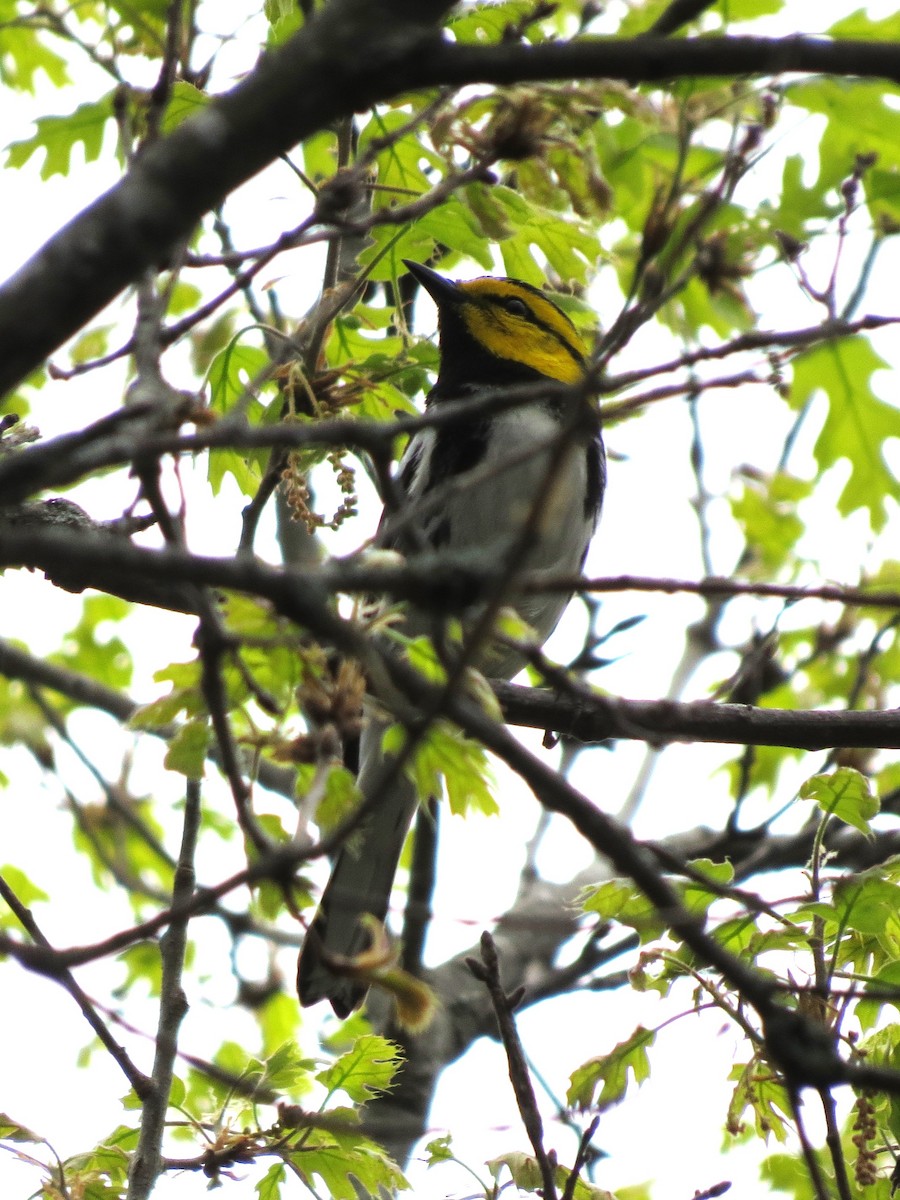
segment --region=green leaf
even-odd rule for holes
[[[628,1086],[629,1072],[638,1086],[650,1076],[650,1066],[647,1050],[654,1044],[656,1033],[639,1025],[627,1039],[617,1044],[609,1054],[589,1060],[572,1073],[567,1094],[567,1103],[573,1107],[603,1110],[620,1101],[624,1096]]]
[[[855,1006],[854,1015],[863,1031],[870,1031],[879,1020],[885,1005],[890,1004],[900,1012],[900,961],[893,959],[872,975],[866,983],[866,989],[884,993],[891,991],[895,992],[895,996],[887,999],[880,997],[869,1000],[863,996]]]
[[[350,1050],[316,1077],[331,1093],[341,1089],[356,1103],[363,1103],[392,1086],[394,1076],[402,1064],[402,1056],[398,1047],[388,1039],[375,1035],[364,1035],[358,1039]]]
[[[38,762],[50,765],[54,763],[54,750],[48,739],[49,730],[47,716],[31,695],[29,690],[21,681],[0,676],[0,745],[13,746],[25,746],[30,750]]]
[[[431,236],[419,228],[419,221],[398,231],[393,225],[380,225],[373,228],[366,245],[359,257],[360,265],[366,267],[368,276],[372,280],[387,281],[399,278],[404,272],[403,259],[423,261],[434,252],[434,242]]]
[[[417,747],[408,770],[421,799],[441,795],[443,780],[451,810],[455,815],[462,815],[471,810],[494,816],[500,809],[494,796],[486,752],[482,745],[468,738],[449,722],[437,722]],[[407,735],[402,726],[391,726],[384,735],[383,746],[386,753],[398,753]]]
[[[874,1065],[896,1071],[900,1066],[900,1025],[894,1022],[883,1029],[877,1030],[866,1039],[859,1048],[866,1056],[866,1060]],[[900,1139],[900,1097],[894,1095],[889,1097],[886,1109],[886,1125],[895,1141]]]
[[[743,1119],[748,1108],[752,1113],[757,1134],[763,1137],[774,1136],[779,1143],[787,1139],[789,1129],[787,1121],[793,1119],[793,1110],[789,1096],[773,1071],[760,1065],[758,1060],[754,1059],[748,1064],[735,1066],[730,1076],[737,1081],[728,1109],[727,1130],[735,1136],[743,1130]]]
[[[293,0],[265,0],[264,7],[264,12],[267,20],[270,24],[274,24],[279,21],[290,15],[296,6]]]
[[[781,12],[783,8],[783,0],[724,0],[722,7],[723,24],[727,25],[756,19],[762,16],[772,15]]]
[[[483,239],[498,242],[512,235],[512,229],[505,206],[493,196],[494,189],[482,183],[472,183],[465,190],[465,197],[473,216],[477,220],[480,234]]]
[[[878,939],[893,957],[900,957],[900,885],[883,878],[877,872],[866,872],[837,881],[834,890],[834,910],[842,928],[854,930]]]
[[[416,222],[415,230],[418,235],[425,234],[453,250],[474,260],[487,271],[493,268],[493,259],[482,235],[479,223],[468,206],[464,205],[458,196],[452,196],[447,202],[425,214]]]
[[[312,1060],[302,1056],[295,1040],[291,1038],[283,1043],[263,1061],[263,1072],[260,1082],[263,1087],[278,1092],[308,1092],[312,1086],[311,1076],[315,1066]]]
[[[283,990],[277,990],[257,1010],[257,1017],[263,1037],[263,1049],[266,1054],[272,1054],[280,1047],[287,1044],[296,1044],[299,1021],[299,1010],[294,997]],[[296,1086],[297,1079],[291,1086]]]
[[[329,770],[325,783],[325,791],[316,808],[316,822],[323,834],[330,833],[339,827],[360,804],[360,793],[354,773],[347,768],[335,765]],[[296,795],[301,800],[307,793],[311,785],[321,786],[320,768],[312,763],[308,772],[302,768],[298,771]]]
[[[110,624],[114,629],[131,611],[131,604],[112,595],[87,596],[83,603],[81,616],[76,627],[66,634],[62,648],[48,657],[51,662],[92,677],[96,681],[117,690],[124,690],[131,684],[133,664],[129,648],[118,634],[105,627]]]
[[[276,708],[283,711],[290,705],[301,677],[301,660],[296,642],[291,639],[291,630],[272,611],[270,606],[252,598],[230,593],[222,602],[223,616],[229,632],[241,647],[240,654],[243,664],[258,686],[274,700]]]
[[[103,325],[90,328],[81,334],[72,345],[69,351],[69,356],[73,364],[79,365],[101,356],[107,352],[109,341],[109,334],[115,327],[111,325]]]
[[[896,106],[900,98],[900,89],[883,81],[858,80],[831,76],[819,76],[786,86],[784,95],[790,103],[825,117],[826,121],[819,147],[819,188],[833,187],[853,172],[857,155],[876,153],[882,170],[900,165],[900,135],[895,118]]]
[[[203,291],[195,285],[179,279],[169,291],[168,302],[168,311],[170,315],[178,315],[183,314],[197,307],[203,299]]]
[[[124,981],[119,987],[118,992],[123,995],[128,992],[139,982],[146,987],[152,997],[156,997],[160,995],[161,979],[161,965],[159,945],[155,942],[146,941],[136,943],[125,950],[118,956],[118,960],[126,967],[126,976]]]
[[[0,867],[0,874],[10,890],[24,907],[29,908],[36,903],[49,901],[50,896],[33,882],[20,868],[8,863]],[[7,909],[5,901],[0,900],[3,910]],[[0,917],[0,924],[6,924],[4,917]],[[15,923],[18,928],[18,922],[16,918]]]
[[[2,52],[0,56],[0,82],[5,88],[32,93],[36,90],[38,72],[43,73],[54,87],[61,87],[71,82],[65,59],[48,46],[43,28],[33,27],[23,22],[18,24],[12,19],[4,19],[2,29]],[[11,8],[9,18],[13,18],[15,10]]]
[[[259,1200],[280,1200],[281,1194],[281,1186],[286,1179],[287,1169],[284,1163],[276,1162],[271,1165],[264,1176],[256,1185],[256,1190]]]
[[[841,202],[818,181],[808,188],[803,181],[807,160],[803,155],[798,154],[787,157],[783,168],[780,192],[775,202],[767,201],[761,205],[760,214],[768,220],[772,229],[785,231],[802,243],[808,239],[812,222],[832,219],[841,213]]]
[[[317,183],[332,177],[335,171],[337,151],[337,143],[334,130],[326,129],[318,132],[305,140],[302,146],[305,172],[312,181]],[[297,9],[294,0],[289,0],[290,8]]]
[[[750,951],[758,931],[755,921],[748,916],[741,916],[717,925],[713,932],[716,941],[733,954],[742,957],[746,957]]]
[[[685,905],[692,913],[705,913],[714,902],[721,898],[721,893],[713,887],[706,888],[694,880],[681,884],[682,898]],[[704,877],[709,879],[711,884],[730,885],[734,878],[734,867],[728,862],[717,862],[707,859],[689,861],[689,866]]]
[[[381,1148],[359,1135],[355,1135],[352,1141],[346,1136],[329,1136],[315,1132],[306,1138],[302,1148],[290,1156],[292,1163],[306,1180],[311,1182],[313,1176],[318,1174],[325,1186],[325,1193],[333,1200],[358,1200],[361,1188],[363,1194],[372,1196],[393,1195],[399,1191],[408,1189],[410,1185],[396,1165]],[[316,1189],[314,1194],[321,1195],[321,1189]]]
[[[430,683],[439,684],[446,682],[447,671],[431,639],[426,636],[408,638],[399,631],[396,635],[403,646],[408,662]],[[459,622],[454,622],[454,628],[450,631],[457,642],[460,637]]]
[[[269,360],[264,351],[241,340],[249,330],[255,328],[251,326],[237,332],[223,351],[215,357],[207,375],[211,409],[218,414],[227,415],[240,403],[243,413],[248,403],[253,404],[251,389],[260,375],[269,366]]]
[[[748,544],[761,566],[770,574],[774,574],[788,561],[805,529],[804,523],[797,514],[797,504],[812,491],[812,485],[780,471],[771,476],[745,478],[741,482],[741,490],[731,501],[732,513],[742,528]]]
[[[95,161],[100,155],[106,123],[113,119],[112,92],[98,101],[83,103],[69,116],[50,116],[38,118],[35,122],[37,132],[31,138],[12,143],[7,149],[7,166],[18,169],[25,165],[36,153],[43,151],[44,159],[40,174],[45,181],[55,174],[69,175],[72,152],[76,146],[82,145],[85,163]]]
[[[866,9],[861,8],[835,22],[826,32],[832,37],[853,39],[880,40],[891,42],[900,41],[900,12],[896,11],[877,19],[870,16]]]
[[[662,934],[664,926],[655,908],[642,891],[632,884],[615,878],[606,882],[593,889],[588,889],[582,894],[581,905],[585,913],[594,913],[606,921],[616,922],[634,929],[639,933],[642,943],[654,940]]]
[[[303,1057],[295,1041],[289,1040],[264,1059],[252,1055],[235,1042],[224,1042],[214,1056],[215,1063],[229,1073],[241,1079],[246,1086],[295,1095],[307,1093],[312,1087],[313,1074],[316,1064],[311,1060]],[[214,1080],[204,1080],[191,1076],[192,1093],[187,1102],[192,1108],[205,1107],[208,1102],[202,1098],[204,1092],[227,1100],[231,1095],[231,1088]],[[245,1119],[242,1108],[239,1113],[231,1111],[236,1125]],[[251,1111],[248,1101],[247,1118]]]
[[[260,424],[268,413],[270,421],[280,419],[281,405],[275,401],[267,407],[251,392],[271,362],[266,354],[261,348],[247,344],[243,339],[248,330],[244,329],[238,332],[224,349],[214,357],[207,375],[211,411],[226,416],[239,404],[249,423]],[[264,451],[241,453],[226,449],[216,449],[209,454],[208,477],[214,495],[218,494],[225,476],[231,473],[244,495],[254,495],[268,456]]]
[[[162,129],[164,133],[169,133],[185,120],[194,115],[208,105],[209,97],[193,85],[179,79],[175,81],[172,87],[169,100],[162,122]]]
[[[880,802],[868,778],[852,768],[842,767],[830,773],[813,776],[803,784],[799,792],[800,798],[814,800],[827,815],[832,815],[855,828],[866,836],[872,837],[870,822],[880,809]]]
[[[199,698],[199,693],[193,690],[173,689],[169,694],[157,700],[138,707],[133,713],[128,722],[128,729],[157,731],[169,726],[182,711],[191,711]]]
[[[174,686],[170,694],[139,709],[130,720],[133,728],[157,728],[169,722],[182,711],[190,717],[206,715],[206,705],[201,684],[202,668],[199,659],[186,662],[170,664],[155,673],[153,678],[158,682],[171,682]],[[246,701],[249,693],[245,677],[232,662],[225,661],[221,669],[222,680],[225,686],[229,705],[236,708]]]
[[[513,233],[499,244],[507,274],[540,287],[546,281],[546,271],[533,256],[532,247],[536,246],[546,258],[550,266],[564,282],[586,283],[601,254],[599,239],[589,226],[570,217],[566,218],[551,210],[531,203],[511,188],[495,185],[492,197],[504,207]]]
[[[535,1158],[522,1152],[512,1151],[501,1155],[487,1161],[487,1165],[494,1179],[499,1180],[503,1167],[508,1170],[518,1190],[527,1193],[543,1195],[544,1184],[541,1166]],[[571,1194],[575,1200],[614,1200],[612,1193],[591,1184],[580,1175],[575,1181]],[[566,1167],[555,1163],[553,1170],[553,1176],[560,1194],[566,1194],[570,1185],[571,1171]]]
[[[495,798],[492,778],[485,750],[480,744],[468,738],[453,726],[443,727],[435,730],[439,744],[432,743],[432,748],[446,764],[444,778],[450,810],[456,815],[463,815],[471,810],[490,816],[499,812],[499,806]]]
[[[783,1153],[769,1155],[760,1165],[760,1177],[774,1193],[784,1193],[796,1200],[816,1200],[816,1194],[808,1167],[801,1157]]]
[[[456,1160],[452,1150],[452,1135],[448,1133],[427,1143],[424,1149],[426,1166],[430,1167],[445,1162]]]
[[[824,343],[798,356],[793,363],[792,404],[800,408],[818,391],[824,392],[828,400],[828,415],[813,451],[822,471],[842,460],[849,462],[850,474],[839,499],[838,511],[845,516],[860,508],[867,510],[874,532],[881,531],[887,519],[889,499],[896,496],[897,482],[885,460],[883,450],[888,439],[900,437],[900,409],[880,399],[872,389],[872,374],[888,365],[878,356],[867,338],[857,336]]]
[[[203,779],[207,751],[210,743],[211,733],[208,720],[203,717],[185,723],[170,741],[164,762],[165,767],[169,770],[178,772],[193,780]]]
[[[280,816],[273,813],[260,813],[256,818],[262,832],[274,843],[285,845],[290,841],[290,837]]]
[[[304,23],[304,12],[300,6],[293,2],[287,5],[287,10],[283,16],[272,22],[267,40],[270,47],[280,46],[302,27]]]
[[[532,12],[534,5],[528,0],[503,0],[499,3],[477,4],[471,9],[451,18],[447,23],[447,27],[452,33],[455,41],[467,44],[481,44],[501,41],[508,26],[518,26],[520,22]]]
[[[331,366],[346,368],[350,361],[363,378],[372,379],[395,368],[405,351],[404,339],[397,333],[388,333],[394,315],[390,308],[376,309],[362,304],[356,306],[352,312],[338,317],[326,347],[327,362]],[[384,277],[392,278],[387,271]]]
[[[34,1144],[41,1144],[45,1140],[35,1133],[27,1127],[14,1120],[5,1113],[0,1113],[0,1141],[18,1142]]]
[[[263,880],[255,885],[252,909],[253,913],[267,921],[275,921],[284,911],[284,892],[280,885],[271,880]]]
[[[623,17],[617,27],[617,35],[621,37],[628,37],[645,35],[654,22],[669,7],[669,0],[643,0],[641,4],[630,5],[623,10]]]

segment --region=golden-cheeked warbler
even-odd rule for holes
[[[412,554],[425,550],[488,569],[501,564],[511,572],[579,573],[599,516],[606,480],[605,456],[598,420],[577,385],[586,376],[587,350],[570,319],[541,290],[518,280],[486,277],[458,284],[411,260],[405,266],[436,303],[439,318],[440,366],[437,381],[426,399],[427,410],[454,401],[486,398],[486,407],[455,421],[421,429],[412,437],[401,461],[396,482],[403,504],[383,516],[377,544]],[[361,739],[358,781],[363,803],[374,802],[374,810],[339,853],[298,961],[298,995],[305,1006],[327,998],[338,1016],[346,1016],[364,1000],[370,978],[365,963],[373,956],[386,913],[402,847],[419,800],[412,782],[402,775],[381,787],[386,762],[381,742],[389,720],[368,712]],[[512,602],[540,645],[550,636],[570,598],[557,592],[515,594],[513,581]],[[524,666],[524,657],[511,646],[494,644],[474,654],[474,664],[490,677],[511,679]],[[435,616],[414,610],[407,612],[402,632],[412,636],[436,631]]]

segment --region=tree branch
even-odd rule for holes
[[[146,1200],[150,1195],[160,1174],[162,1141],[178,1045],[178,1031],[188,1006],[182,985],[182,977],[187,941],[188,916],[186,910],[194,893],[195,883],[194,858],[200,825],[200,785],[195,781],[188,781],[181,847],[174,879],[172,902],[173,916],[168,929],[160,942],[162,977],[156,1045],[151,1090],[145,1099],[139,1141],[130,1168],[128,1200]]]
[[[374,6],[367,0],[330,0],[288,43],[263,57],[255,70],[233,89],[141,154],[121,181],[66,225],[0,289],[0,395],[13,387],[143,272],[163,261],[170,246],[188,237],[201,217],[222,203],[229,193],[304,138],[334,120],[417,84],[424,48],[437,37],[435,24],[449,6],[449,0],[429,0],[417,5],[405,0]]]
[[[508,84],[532,81],[608,78],[632,82],[660,82],[695,76],[722,77],[815,73],[900,81],[900,56],[896,43],[832,39],[799,35],[784,38],[744,37],[703,37],[674,40],[657,36],[640,36],[629,40],[610,37],[586,37],[568,42],[545,43],[534,46],[505,42],[489,45],[440,43],[429,48],[422,63],[420,87],[427,81],[458,85],[477,83]]]
[[[522,989],[507,995],[501,982],[497,949],[489,932],[485,931],[481,938],[481,959],[470,958],[467,963],[471,972],[487,988],[496,1019],[500,1037],[507,1056],[509,1075],[519,1112],[533,1149],[541,1174],[543,1200],[557,1200],[554,1168],[543,1142],[543,1124],[513,1013],[522,996]]]
[[[104,712],[126,725],[139,710],[141,706],[123,693],[100,683],[88,675],[39,659],[6,639],[0,637],[0,674],[10,679],[17,679],[32,685],[52,690],[78,704]],[[255,763],[255,778],[266,789],[292,799],[296,782],[295,771],[288,767],[282,767],[264,758]],[[179,731],[176,724],[143,730],[153,737],[169,740]],[[210,745],[207,755],[210,761],[219,764],[218,746]]]
[[[718,77],[818,72],[900,81],[900,58],[895,44],[795,36],[783,39],[744,37],[677,39],[650,36],[632,39],[590,38],[534,46],[504,43],[487,47],[440,41],[435,25],[449,6],[448,0],[431,0],[418,6],[406,0],[392,0],[389,16],[366,0],[331,0],[284,46],[268,54],[244,81],[141,154],[123,179],[56,234],[0,290],[0,395],[13,388],[139,275],[164,260],[169,247],[188,236],[204,214],[219,206],[228,194],[305,137],[338,118],[409,90],[442,85],[589,78],[658,81],[701,75]]]
[[[448,595],[478,595],[490,572],[477,573],[468,580],[455,564],[426,557],[401,568],[335,563],[313,574],[286,571],[255,561],[203,557],[178,549],[152,550],[135,546],[124,539],[60,531],[0,529],[0,566],[25,565],[42,568],[53,581],[74,591],[93,586],[134,600],[154,596],[153,603],[162,603],[171,586],[175,608],[189,602],[189,585],[241,591],[269,600],[280,613],[376,670],[379,660],[360,627],[335,615],[330,598],[336,592],[388,594],[434,608],[436,596],[453,611]],[[498,682],[495,688],[510,723],[561,732],[587,742],[622,739],[658,742],[685,740],[747,745],[772,745],[812,750],[840,747],[900,748],[900,717],[896,711],[794,711],[707,702],[639,701],[600,697],[584,689],[572,698]],[[646,590],[779,594],[844,600],[873,607],[896,607],[900,598],[896,593],[867,593],[861,589],[821,588],[814,591],[779,585],[744,585],[729,580],[683,581],[626,578],[586,582],[589,588],[607,591],[639,586]]]
[[[539,689],[525,688],[495,680],[493,686],[508,724],[548,730],[591,743],[610,739],[643,740],[657,745],[679,740],[729,744],[778,746],[809,750],[851,747],[880,748],[900,748],[900,714],[896,709],[881,711],[832,711],[772,709],[707,701],[681,702],[666,700],[639,701],[585,694],[576,699]]]
[[[152,1081],[137,1068],[123,1046],[119,1044],[99,1015],[93,1003],[77,982],[69,969],[58,962],[54,962],[54,968],[43,973],[57,980],[72,997],[95,1034],[119,1066],[136,1095],[144,1100],[152,1091]],[[27,908],[19,902],[18,897],[0,875],[0,897],[9,907],[33,941],[34,945],[17,947],[24,953],[20,958],[14,949],[12,954],[26,965],[24,951],[32,949],[43,954],[48,961],[55,961],[57,954]]]

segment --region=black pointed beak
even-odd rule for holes
[[[414,261],[403,259],[403,263],[418,282],[431,296],[439,308],[443,305],[459,303],[463,294],[458,284],[448,279],[429,268]]]

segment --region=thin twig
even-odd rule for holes
[[[816,1151],[809,1138],[802,1113],[802,1098],[798,1089],[790,1087],[788,1091],[796,1129],[800,1143],[802,1156],[805,1163],[816,1200],[831,1200],[829,1188]]]
[[[471,957],[465,961],[474,976],[487,987],[497,1021],[499,1033],[507,1056],[509,1074],[520,1115],[532,1146],[541,1174],[544,1200],[557,1200],[554,1165],[543,1143],[543,1125],[513,1013],[522,997],[521,991],[508,997],[502,987],[499,970],[499,961],[496,946],[489,932],[485,931],[481,937],[481,962]]]
[[[161,1172],[161,1148],[177,1050],[178,1031],[188,1008],[182,980],[187,942],[188,917],[185,912],[171,919],[168,930],[160,941],[162,976],[156,1046],[150,1094],[145,1097],[138,1144],[130,1168],[128,1200],[146,1200],[150,1195]],[[175,874],[172,897],[172,911],[186,910],[194,894],[195,886],[194,859],[201,818],[200,787],[199,782],[190,780],[187,784],[181,847]]]
[[[600,1118],[597,1114],[582,1135],[574,1163],[565,1185],[561,1200],[573,1200],[576,1188],[581,1172],[588,1160],[591,1152],[591,1142],[600,1122]]]
[[[820,1089],[819,1094],[825,1116],[826,1134],[825,1142],[831,1158],[837,1189],[838,1200],[852,1200],[853,1192],[848,1174],[846,1160],[839,1127],[833,1093],[828,1089]]]
[[[48,688],[80,705],[94,708],[108,714],[125,726],[138,712],[141,706],[127,695],[80,672],[53,664],[0,637],[0,673],[8,678],[21,680],[30,688]],[[296,782],[295,772],[289,768],[278,766],[265,758],[256,763],[255,777],[263,787],[287,798],[294,798]],[[177,735],[180,726],[173,723],[140,730],[145,734],[168,741]],[[61,737],[71,738],[55,710],[48,705],[46,711],[47,720],[52,720]],[[133,823],[139,820],[126,804],[119,811],[123,818]],[[219,763],[218,747],[212,744],[206,751],[210,762]],[[117,800],[117,793],[113,788],[107,798],[114,804]],[[158,853],[162,848],[158,842],[154,849]],[[80,754],[79,748],[70,742],[76,753]],[[148,830],[140,834],[146,838]]]
[[[143,1099],[147,1097],[152,1089],[152,1081],[137,1068],[123,1047],[116,1040],[100,1017],[90,999],[77,983],[68,968],[58,964],[48,975],[57,980],[72,997],[98,1038],[119,1066],[137,1096]],[[0,897],[9,907],[37,947],[53,958],[57,953],[41,930],[30,911],[20,901],[5,879],[0,874]]]

